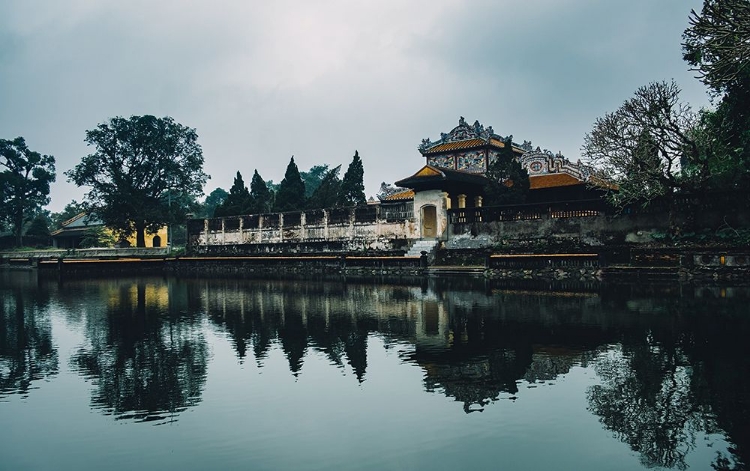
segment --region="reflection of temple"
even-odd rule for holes
[[[578,297],[554,299],[554,306],[540,310],[527,320],[516,319],[514,314],[529,311],[522,296],[479,296],[473,291],[442,292],[438,287],[381,285],[376,288],[368,284],[308,283],[302,285],[289,281],[231,280],[202,284],[191,297],[194,308],[204,310],[214,322],[223,326],[231,334],[239,358],[252,354],[261,366],[269,350],[277,346],[283,350],[293,375],[304,374],[304,357],[311,352],[324,353],[334,365],[350,365],[358,380],[363,382],[367,373],[367,338],[374,334],[389,341],[406,342],[414,347],[402,357],[423,369],[426,390],[438,391],[463,403],[467,411],[498,399],[501,394],[518,394],[518,381],[531,383],[552,380],[586,358],[588,351],[614,339],[597,328],[590,329],[577,324],[578,316],[593,311],[596,298]],[[568,324],[560,319],[560,313],[576,316]]]

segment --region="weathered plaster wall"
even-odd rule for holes
[[[497,222],[487,222],[468,224],[453,224],[444,247],[451,249],[490,248],[505,244],[510,244],[518,246],[539,244],[556,245],[574,244],[581,247],[594,247],[632,242],[646,242],[651,239],[647,235],[653,232],[666,230],[669,222],[660,214],[653,215],[621,216],[602,215],[583,217],[573,217],[559,218],[543,215],[538,219]]]
[[[423,235],[421,229],[423,221],[422,220],[424,213],[423,208],[430,206],[435,206],[436,210],[437,222],[436,229],[438,238],[444,236],[447,232],[448,227],[447,206],[447,193],[440,190],[428,190],[415,193],[414,200],[414,216],[415,234],[413,238],[421,238]]]
[[[547,247],[553,250],[562,250],[566,247],[576,248],[611,246],[626,244],[650,244],[658,241],[656,234],[662,235],[670,230],[670,217],[667,212],[609,215],[601,213],[577,217],[554,217],[558,213],[554,212],[539,213],[536,218],[493,222],[481,222],[451,225],[444,247],[448,249],[470,249],[497,248],[503,246],[519,248]],[[750,210],[730,212],[706,211],[694,215],[692,223],[694,227],[716,229],[724,227],[743,228],[750,227]],[[684,226],[687,222],[684,216],[675,217],[671,224]]]
[[[314,213],[291,213],[197,220],[191,220],[188,225],[188,240],[192,251],[214,253],[214,247],[230,246],[243,247],[243,251],[252,251],[262,253],[277,252],[276,248],[299,253],[314,251],[312,247],[325,251],[386,251],[401,250],[405,244],[398,242],[419,238],[419,225],[414,219],[388,220],[380,217],[380,211],[375,211],[371,208],[350,208],[318,211]]]

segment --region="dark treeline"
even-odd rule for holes
[[[300,172],[292,156],[286,169],[284,177],[279,184],[263,180],[256,168],[248,190],[240,171],[237,171],[233,184],[228,193],[219,187],[207,197],[201,217],[221,217],[274,212],[284,212],[360,205],[366,203],[363,180],[364,168],[357,151],[342,179],[339,175],[342,166],[331,168],[326,164],[313,166],[308,172]]]

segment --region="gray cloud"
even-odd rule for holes
[[[248,177],[256,167],[264,178],[279,181],[292,154],[302,170],[321,163],[346,166],[357,148],[364,161],[367,192],[373,195],[382,180],[391,182],[413,173],[424,162],[415,148],[422,139],[450,130],[461,116],[493,126],[496,131],[555,150],[575,160],[584,135],[598,116],[619,106],[638,87],[651,81],[675,78],[684,88],[684,98],[699,107],[707,102],[702,85],[692,78],[680,56],[680,42],[690,8],[700,9],[701,0],[635,0],[628,2],[569,1],[404,1],[353,2],[340,0],[256,2],[100,1],[11,0],[0,5],[0,138],[22,135],[33,149],[57,156],[59,175],[53,188],[51,210],[59,210],[73,198],[80,199],[84,191],[67,183],[61,172],[74,166],[89,151],[83,142],[85,131],[114,116],[141,114],[168,115],[198,131],[211,180],[205,191],[218,187],[228,188],[237,169]]]

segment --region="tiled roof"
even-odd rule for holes
[[[505,143],[499,139],[491,138],[489,143],[497,147],[503,148],[505,147]]]
[[[68,229],[94,226],[103,225],[103,222],[96,218],[92,217],[87,217],[87,212],[82,212],[77,215],[61,224],[62,227]]]
[[[415,184],[419,185],[431,182],[442,182],[446,181],[468,183],[482,185],[486,184],[487,178],[482,174],[450,169],[434,167],[430,165],[425,165],[418,172],[411,176],[394,183],[400,187],[414,188]]]
[[[403,191],[386,196],[382,198],[382,201],[392,201],[409,200],[414,198],[414,192],[411,188]]]
[[[570,186],[583,184],[584,182],[570,175],[563,173],[558,173],[554,174],[549,174],[533,176],[529,176],[530,188],[532,190],[537,189]]]
[[[461,149],[465,149],[477,147],[484,145],[488,142],[482,139],[469,139],[469,140],[450,142],[438,145],[429,149],[424,152],[426,154],[430,154]]]

